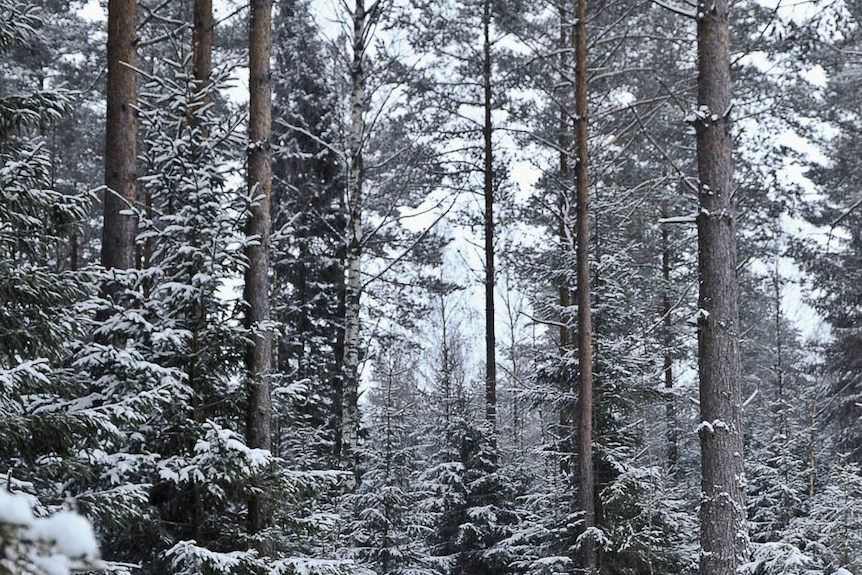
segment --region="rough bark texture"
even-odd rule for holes
[[[483,136],[484,149],[483,184],[484,206],[484,244],[485,266],[485,314],[486,370],[485,393],[486,420],[490,427],[492,443],[495,442],[497,421],[496,375],[496,347],[494,295],[495,286],[494,229],[494,190],[492,126],[491,55],[490,29],[491,17],[490,0],[483,2],[483,93],[484,113]]]
[[[200,90],[208,86],[211,80],[212,66],[212,51],[214,24],[212,10],[212,0],[194,0],[194,16],[192,45],[193,43],[193,73],[196,83],[196,88]]]
[[[699,5],[697,29],[698,49],[698,109],[695,114],[700,211],[697,217],[699,253],[699,293],[698,336],[701,425],[699,429],[702,456],[701,533],[700,574],[705,575],[733,575],[745,560],[747,544],[743,462],[743,437],[741,416],[738,293],[736,270],[735,214],[733,198],[730,120],[731,88],[729,56],[729,9],[727,0],[717,0],[707,5]]]
[[[586,26],[586,0],[577,0],[575,6],[576,22],[573,35],[575,62],[575,170],[576,198],[576,242],[577,274],[579,395],[578,444],[579,478],[579,493],[585,531],[595,527],[595,486],[592,450],[593,384],[590,268],[589,261],[590,225],[589,221],[588,140],[587,96],[588,90]],[[596,573],[597,557],[594,539],[588,536],[584,540],[582,548],[582,568],[586,574]]]
[[[252,0],[249,33],[249,115],[248,187],[256,202],[251,208],[246,222],[245,235],[260,240],[246,247],[248,267],[245,273],[244,298],[247,305],[246,326],[255,332],[247,351],[246,362],[248,374],[247,443],[251,448],[271,449],[272,402],[269,377],[271,369],[273,333],[263,324],[270,320],[270,306],[268,274],[268,250],[270,238],[271,160],[271,80],[270,61],[271,39],[271,0]],[[249,531],[256,534],[270,525],[272,512],[271,498],[264,487],[264,491],[249,500]]]
[[[367,17],[364,0],[356,0],[353,18],[354,31],[353,42],[353,60],[350,72],[351,80],[351,105],[350,162],[347,195],[348,216],[346,234],[347,250],[346,255],[344,355],[343,359],[342,430],[341,460],[346,469],[355,470],[356,464],[359,428],[358,399],[358,388],[360,353],[360,312],[362,285],[361,280],[361,259],[363,245],[362,223],[364,172],[363,154],[365,131],[365,87],[366,81],[364,69],[366,23]]]
[[[108,4],[106,144],[105,153],[105,182],[106,188],[103,206],[104,222],[101,251],[101,263],[105,268],[128,269],[135,267],[135,238],[137,231],[137,217],[119,213],[134,206],[136,199],[136,149],[138,124],[134,108],[137,102],[137,74],[132,67],[136,67],[138,63],[136,30],[137,20],[137,0],[109,0]]]

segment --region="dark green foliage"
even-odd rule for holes
[[[313,468],[332,466],[340,444],[341,369],[344,303],[344,172],[344,159],[337,150],[340,107],[333,83],[326,79],[327,53],[312,24],[308,4],[302,0],[284,0],[277,3],[274,50],[279,73],[275,78],[274,93],[273,217],[274,315],[284,326],[278,338],[278,370],[287,377],[274,393],[281,407],[277,419],[277,451]]]

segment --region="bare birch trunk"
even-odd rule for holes
[[[360,335],[360,312],[362,285],[361,276],[361,259],[363,247],[362,223],[364,172],[363,154],[365,131],[365,90],[366,80],[364,68],[366,22],[367,16],[364,0],[356,0],[353,18],[354,33],[353,40],[353,60],[350,72],[351,84],[350,161],[347,194],[347,204],[348,214],[346,234],[345,297],[345,316],[343,370],[341,460],[346,469],[355,470],[358,444],[359,424],[358,401],[359,367],[361,348]]]
[[[731,99],[729,13],[728,0],[716,0],[706,5],[699,5],[697,23],[698,57],[698,109],[695,115],[700,212],[697,217],[699,248],[699,295],[698,334],[701,425],[699,429],[702,459],[701,502],[701,544],[700,575],[733,575],[744,562],[747,554],[747,539],[743,459],[743,437],[741,409],[738,300],[736,269],[735,209],[733,198],[730,116]]]
[[[108,6],[107,73],[107,98],[105,160],[105,193],[103,207],[104,220],[101,251],[101,264],[108,269],[130,269],[135,267],[135,239],[137,231],[137,217],[119,213],[135,206],[136,198],[136,151],[138,124],[135,109],[137,102],[137,74],[134,69],[138,64],[136,27],[137,23],[137,0],[109,0]]]
[[[266,324],[270,318],[270,306],[268,272],[268,251],[270,238],[271,164],[271,83],[270,60],[272,24],[271,13],[272,9],[271,0],[252,0],[249,31],[249,122],[248,189],[255,202],[250,208],[245,230],[245,236],[259,238],[245,249],[248,265],[245,274],[244,299],[247,305],[246,325],[253,333],[252,341],[248,347],[246,361],[248,376],[247,441],[249,447],[270,450],[271,444],[272,407],[269,376],[271,371],[273,334]],[[271,497],[264,485],[262,492],[251,497],[249,503],[249,529],[251,533],[258,533],[271,525],[272,509]]]
[[[586,0],[576,0],[575,9],[576,22],[573,34],[575,65],[575,149],[577,293],[578,315],[579,414],[578,455],[580,476],[579,493],[585,531],[595,527],[595,487],[592,449],[593,387],[591,299],[589,256],[590,225],[589,221],[588,140],[587,96],[588,92],[586,24]],[[582,550],[582,569],[590,575],[596,573],[597,555],[594,538],[587,536],[584,540]]]

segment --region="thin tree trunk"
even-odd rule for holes
[[[561,106],[558,143],[559,149],[559,166],[560,190],[558,200],[558,233],[562,259],[564,267],[568,256],[574,248],[571,218],[571,207],[569,182],[570,172],[569,167],[570,139],[567,135],[569,128],[569,111]],[[572,394],[572,374],[568,364],[573,348],[574,337],[571,322],[572,293],[568,272],[563,272],[559,292],[560,316],[559,351],[562,361],[560,376],[560,389],[563,394]],[[560,412],[560,423],[565,439],[564,455],[561,461],[561,468],[565,474],[569,472],[572,463],[569,459],[573,448],[571,438],[573,430],[574,408],[569,402],[565,402]],[[560,6],[560,58],[561,76],[560,83],[568,90],[566,83],[569,79],[564,72],[567,66],[569,39],[565,29],[570,25],[567,21],[568,15],[565,8]],[[560,101],[565,102],[568,98],[563,97]]]
[[[788,413],[785,386],[786,382],[785,369],[783,360],[782,327],[781,277],[779,267],[779,255],[776,254],[773,282],[774,298],[774,326],[776,342],[775,372],[777,381],[777,427],[779,435],[785,442],[789,436]]]
[[[342,406],[342,436],[341,459],[346,469],[356,470],[359,427],[358,398],[358,388],[360,353],[360,312],[362,284],[361,279],[363,188],[365,176],[363,154],[365,131],[365,98],[366,80],[364,68],[366,20],[367,16],[364,0],[356,0],[353,18],[354,33],[353,42],[353,60],[350,72],[351,80],[350,160],[347,195],[348,218],[346,234],[345,327],[344,344]]]
[[[119,213],[134,207],[136,199],[136,151],[138,124],[135,109],[137,101],[137,74],[133,68],[138,65],[136,26],[137,22],[137,0],[108,0],[107,77],[107,99],[105,165],[105,182],[106,188],[103,206],[104,219],[101,252],[101,264],[108,269],[130,269],[135,267],[135,240],[137,229],[137,217]]]
[[[269,375],[271,370],[273,334],[264,323],[270,320],[270,306],[268,272],[268,250],[270,238],[271,164],[271,83],[270,58],[272,25],[271,0],[252,0],[249,31],[249,128],[248,183],[249,192],[255,199],[246,222],[245,235],[259,239],[245,248],[248,265],[245,274],[244,299],[247,305],[246,327],[254,331],[247,351],[246,362],[248,374],[247,442],[249,447],[270,450],[271,444],[272,409]],[[251,497],[249,503],[249,531],[257,534],[271,524],[272,510],[271,496],[264,485],[261,492]],[[265,544],[260,551],[268,552]]]
[[[593,364],[592,351],[591,299],[589,256],[590,225],[589,219],[587,94],[588,90],[586,24],[586,0],[576,0],[575,11],[576,22],[573,35],[575,62],[575,148],[577,293],[578,315],[579,415],[578,454],[580,476],[579,493],[585,531],[595,527],[594,471],[592,453]],[[582,550],[582,569],[590,575],[596,573],[597,555],[594,539],[589,536],[584,539]]]
[[[484,113],[483,135],[484,147],[483,187],[484,199],[484,237],[485,273],[485,332],[486,370],[485,395],[486,421],[490,428],[492,445],[496,445],[497,409],[496,386],[496,346],[494,294],[495,286],[494,235],[494,196],[492,104],[491,73],[491,49],[490,34],[491,12],[490,0],[484,0],[483,5],[483,91]]]
[[[193,9],[193,19],[192,50],[193,62],[192,69],[194,81],[193,90],[198,93],[205,92],[211,83],[213,27],[212,0],[194,0]],[[200,396],[202,392],[198,379],[198,366],[200,347],[197,329],[204,329],[208,320],[205,308],[198,302],[192,308],[192,318],[197,324],[192,343],[192,353],[188,367],[188,383],[192,391],[192,419],[199,424],[203,418],[200,408]],[[201,486],[194,478],[191,483],[192,497],[192,533],[196,541],[200,539],[204,513]],[[195,143],[195,150],[204,145],[209,135],[206,122],[201,123],[200,118],[193,114],[191,118],[191,126],[200,128]],[[191,239],[191,243],[196,247],[198,242],[196,233]],[[196,161],[199,159],[196,154],[192,159]],[[208,100],[204,98],[203,104]]]
[[[707,6],[699,5],[697,24],[698,56],[698,108],[694,122],[696,131],[700,210],[697,218],[699,253],[699,297],[698,334],[701,425],[699,429],[702,460],[701,501],[701,539],[700,575],[732,575],[744,563],[747,553],[747,538],[744,488],[743,439],[741,408],[738,299],[736,268],[735,212],[733,201],[730,116],[731,94],[730,64],[729,9],[728,0],[715,0]]]
[[[79,256],[79,238],[77,233],[73,232],[70,237],[70,271],[77,271],[79,266],[78,262]]]
[[[672,307],[670,293],[670,250],[668,225],[663,225],[662,230],[662,272],[663,284],[662,307],[664,330],[663,337],[664,365],[663,363],[664,383],[666,392],[667,458],[668,466],[672,473],[676,472],[678,464],[678,456],[677,421],[675,405],[675,399],[672,392],[674,383],[672,348]],[[668,218],[667,205],[663,204],[662,209],[663,217]]]

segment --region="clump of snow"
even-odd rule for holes
[[[34,522],[30,501],[25,495],[8,493],[5,489],[0,489],[0,523],[21,526],[29,526]]]
[[[53,543],[56,550],[69,557],[84,558],[95,558],[98,554],[98,547],[93,529],[88,520],[73,512],[63,511],[52,516],[35,520],[28,531],[28,535],[33,539]]]
[[[36,499],[28,495],[10,492],[0,487],[0,525],[3,529],[4,536],[0,552],[8,564],[17,566],[13,572],[39,573],[47,575],[69,575],[73,572],[100,569],[99,552],[93,528],[87,519],[70,511],[61,511],[50,516],[37,518],[32,514]]]
[[[794,572],[810,563],[811,559],[795,546],[791,544],[782,542],[769,542],[753,545],[752,561],[744,566],[743,571],[751,573],[760,572]],[[843,575],[852,575],[848,572]]]
[[[72,562],[67,556],[54,554],[49,556],[35,558],[34,563],[39,567],[40,571],[48,575],[69,575],[75,567]]]

